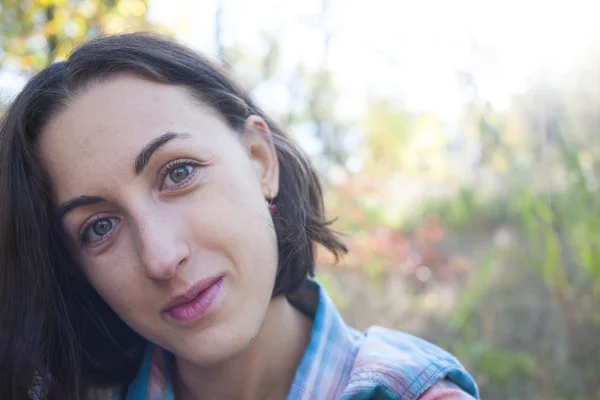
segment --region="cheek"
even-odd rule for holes
[[[276,240],[271,218],[267,205],[255,177],[251,175],[234,176],[223,174],[223,179],[218,182],[208,182],[205,188],[190,198],[186,208],[191,215],[188,221],[188,232],[191,232],[189,244],[193,247],[198,246],[215,250],[229,258],[243,275],[275,275],[277,263],[277,253]]]
[[[135,310],[142,308],[148,305],[148,299],[143,297],[144,289],[144,276],[140,276],[141,272],[137,266],[137,262],[134,256],[135,252],[133,248],[129,252],[126,243],[130,241],[125,239],[123,243],[118,243],[114,252],[109,252],[107,255],[94,260],[85,260],[83,264],[85,277],[88,281],[111,308],[124,319]]]
[[[152,340],[153,334],[158,328],[161,322],[159,313],[160,305],[151,299],[157,298],[157,294],[144,286],[143,282],[126,277],[116,276],[105,276],[101,278],[96,277],[91,283],[106,303],[118,316],[123,321],[136,332],[146,338]]]
[[[104,300],[108,303],[111,308],[120,314],[123,313],[127,313],[130,309],[135,308],[137,303],[136,285],[132,279],[126,276],[107,274],[100,276],[97,273],[95,276],[91,276],[89,281]]]
[[[228,165],[212,171],[208,176],[203,186],[193,194],[185,198],[185,208],[194,220],[195,228],[209,232],[211,237],[217,237],[222,235],[245,236],[256,236],[260,233],[264,233],[269,226],[270,215],[259,184],[249,161],[241,165]]]
[[[250,178],[241,179],[241,184],[235,185],[233,183],[221,185],[209,194],[207,199],[199,200],[197,204],[202,204],[202,216],[192,229],[201,229],[209,240],[218,242],[229,247],[242,249],[251,253],[268,251],[275,242],[271,218],[268,211],[267,202],[263,199],[262,194],[255,186]]]

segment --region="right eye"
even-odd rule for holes
[[[109,217],[102,217],[100,218],[92,219],[82,228],[81,239],[81,243],[92,245],[98,245],[100,244],[109,237],[119,222],[119,218]]]

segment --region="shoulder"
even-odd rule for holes
[[[420,397],[432,389],[435,396],[436,388],[445,385],[438,383],[446,381],[454,385],[453,389],[468,394],[467,398],[478,398],[478,393],[476,385],[473,379],[458,360],[448,352],[429,342],[409,334],[380,327],[373,327],[364,332],[364,339],[360,345],[354,361],[349,381],[344,393],[344,398],[373,398],[410,400],[419,399],[446,399],[446,397]]]

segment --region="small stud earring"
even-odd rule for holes
[[[269,210],[271,214],[275,214],[277,211],[277,207],[274,203],[273,205],[274,196],[271,194],[268,205]]]

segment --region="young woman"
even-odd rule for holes
[[[346,251],[325,220],[320,183],[307,157],[225,72],[187,48],[160,37],[143,33],[100,38],[82,45],[65,61],[49,66],[34,77],[12,103],[0,125],[0,398],[7,399],[335,399],[471,399],[479,397],[474,381],[454,357],[431,344],[407,334],[375,327],[362,334],[345,325],[324,289],[313,279],[313,248],[318,243],[338,255]]]

